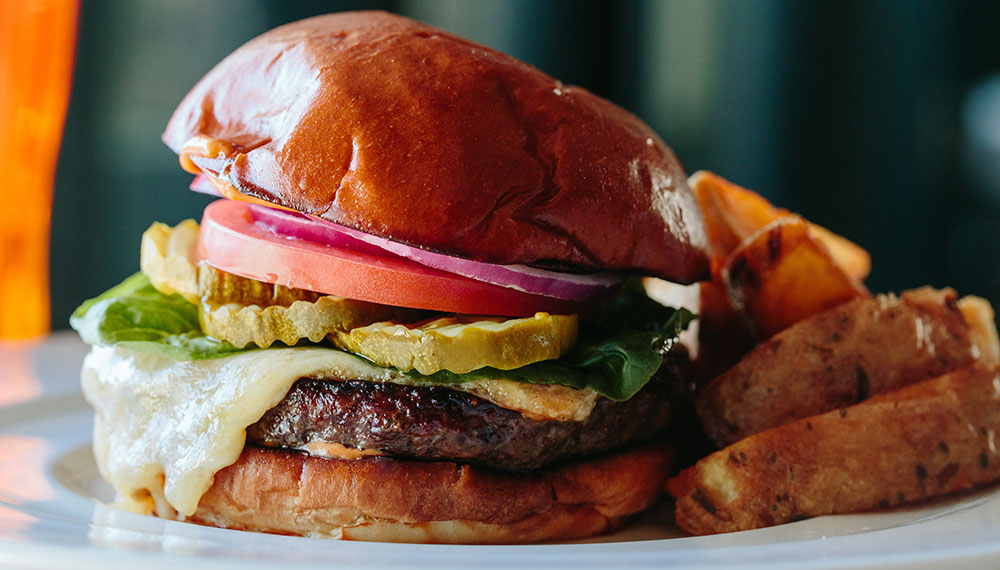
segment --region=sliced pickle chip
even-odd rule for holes
[[[199,224],[193,220],[189,219],[181,222],[173,228],[160,222],[155,222],[142,234],[140,261],[141,270],[149,277],[151,283],[156,289],[165,294],[179,294],[193,303],[198,303],[197,253],[196,253],[199,234]]]
[[[332,333],[390,319],[413,320],[425,318],[426,312],[398,308],[265,283],[225,272],[197,260],[197,246],[200,227],[194,220],[186,220],[174,227],[156,222],[143,234],[141,249],[141,268],[156,289],[166,294],[179,294],[200,307],[199,315],[202,328],[206,334],[241,348],[251,343],[264,348],[278,341],[291,345],[304,338],[317,342]]]
[[[200,323],[206,334],[241,348],[251,343],[265,348],[277,341],[292,345],[304,338],[316,343],[327,337],[340,347],[367,357],[380,365],[430,374],[444,369],[460,374],[484,367],[511,370],[534,362],[561,357],[575,342],[578,328],[577,316],[539,313],[529,318],[510,319],[476,316],[452,316],[425,320],[429,312],[383,305],[266,283],[222,271],[197,260],[199,225],[191,219],[172,227],[156,222],[142,235],[141,268],[158,290],[166,294],[178,293],[199,306]]]
[[[201,262],[198,266],[200,305],[199,316],[203,331],[208,335],[241,348],[251,343],[266,348],[278,340],[291,346],[303,338],[317,343],[332,333],[349,331],[354,328],[389,319],[420,319],[426,312],[383,305],[266,283],[225,272]]]
[[[578,329],[577,315],[551,315],[540,312],[533,317],[509,319],[475,316],[451,316],[409,325],[392,322],[381,322],[331,335],[331,340],[340,347],[367,357],[379,365],[395,367],[403,371],[416,370],[422,374],[431,374],[444,369],[459,374],[485,367],[510,370],[538,361],[558,358],[575,343]]]
[[[392,318],[396,312],[393,307],[333,296],[320,296],[315,302],[295,301],[287,306],[273,305],[264,307],[254,304],[227,303],[222,305],[201,304],[199,314],[202,327],[205,333],[220,340],[227,341],[240,348],[252,343],[260,347],[267,347],[277,341],[292,345],[304,338],[317,343],[330,334],[348,330],[387,318]]]
[[[231,304],[246,306],[255,305],[266,307],[277,305],[287,307],[298,301],[314,302],[327,295],[306,290],[286,287],[281,285],[262,282],[223,271],[213,267],[204,261],[198,265],[198,294],[202,302],[212,306]]]

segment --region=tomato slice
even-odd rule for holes
[[[204,210],[199,241],[201,258],[218,269],[260,281],[382,304],[457,313],[508,316],[530,316],[540,311],[556,314],[579,313],[587,308],[583,303],[530,294],[431,268],[384,251],[361,251],[276,234],[255,221],[253,211],[245,203],[224,199],[212,203]]]

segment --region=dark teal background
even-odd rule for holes
[[[318,13],[361,8],[387,8],[448,29],[524,59],[565,82],[584,86],[639,114],[669,143],[689,170],[711,169],[857,241],[872,253],[875,268],[868,284],[875,291],[899,290],[929,283],[1000,299],[1000,141],[1000,110],[994,124],[987,120],[1000,106],[1000,96],[982,88],[977,99],[969,95],[1000,71],[1000,42],[995,41],[1000,6],[986,1],[644,1],[390,1],[362,2],[194,0],[121,1],[83,0],[74,89],[58,173],[52,229],[53,327],[64,328],[71,309],[137,270],[140,233],[155,219],[171,223],[198,216],[207,199],[186,190],[190,178],[158,138],[171,112],[190,87],[219,60],[247,40],[279,24]],[[970,124],[986,134],[972,137]]]

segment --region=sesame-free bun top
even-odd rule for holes
[[[513,58],[413,20],[381,12],[352,12],[315,17],[279,27],[245,44],[211,70],[184,99],[170,120],[162,139],[177,153],[196,135],[229,144],[231,153],[194,161],[228,179],[237,191],[364,231],[439,252],[495,263],[635,271],[681,282],[697,280],[707,272],[704,231],[697,204],[687,186],[685,173],[670,149],[637,117],[581,88],[568,86]]]

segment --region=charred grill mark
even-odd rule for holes
[[[730,453],[728,459],[729,462],[738,465],[743,465],[746,463],[747,457],[744,452],[740,452],[737,454]]]
[[[856,402],[860,402],[865,400],[869,397],[870,387],[870,381],[868,376],[862,366],[856,366]]]
[[[717,508],[704,490],[699,488],[692,492],[690,498],[700,506],[707,512],[712,515],[717,515]]]
[[[727,271],[728,281],[735,286],[736,290],[740,290],[743,286],[757,288],[758,285],[754,272],[747,271],[747,260],[745,256],[738,256],[730,264]]]
[[[957,473],[959,468],[959,463],[951,462],[943,469],[936,476],[938,486],[943,488]]]
[[[953,312],[960,312],[957,305],[958,295],[953,291],[945,297],[944,303],[947,309]]]
[[[774,262],[780,258],[782,245],[782,234],[781,227],[779,226],[770,230],[767,240],[767,250],[770,261]]]

